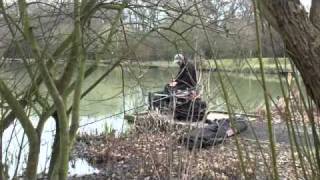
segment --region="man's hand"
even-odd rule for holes
[[[175,87],[177,84],[177,82],[175,81],[173,81],[169,83],[170,88],[171,87]]]

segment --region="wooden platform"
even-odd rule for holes
[[[157,112],[153,111],[147,111],[130,116],[136,121],[142,120],[143,119],[147,121],[154,121],[150,123],[157,123],[157,125],[170,125],[175,129],[196,128],[200,128],[209,124],[202,122],[189,122],[174,120],[172,115],[168,114],[161,114]],[[248,129],[244,132],[239,135],[242,139],[254,142],[258,140],[263,143],[269,143],[269,138],[267,121],[262,119],[257,120],[257,116],[249,114],[250,115],[240,114],[235,114],[235,116],[243,116],[247,117],[248,121]],[[289,145],[289,141],[288,132],[285,122],[282,121],[278,123],[273,123],[274,137],[277,143],[285,144]],[[212,111],[208,113],[208,119],[212,120],[216,119],[229,118],[227,112]],[[303,129],[302,125],[298,125],[297,130],[301,130],[301,132],[296,132],[296,136],[298,144],[302,146],[306,146],[303,137],[301,135]],[[311,141],[311,146],[313,146],[313,139],[312,134],[310,129],[308,135]]]
[[[157,123],[162,124],[170,124],[176,126],[180,126],[199,127],[203,127],[207,125],[208,125],[208,121],[212,121],[212,122],[217,119],[220,119],[229,118],[229,116],[226,112],[212,111],[207,113],[206,121],[190,122],[192,121],[180,121],[173,118],[173,114],[169,113],[160,113],[156,111],[147,111],[145,112],[144,112],[133,115],[134,119],[134,121],[145,120],[147,119],[151,121],[157,121]],[[237,117],[241,116],[245,118],[249,121],[255,120],[257,116],[251,115],[239,114],[235,114],[233,115]]]

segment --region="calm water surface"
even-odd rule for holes
[[[124,76],[122,79],[122,69],[116,69],[107,77],[91,92],[85,97],[81,103],[81,112],[80,133],[100,133],[105,131],[105,129],[115,129],[118,133],[126,130],[129,126],[123,119],[124,111],[128,114],[145,110],[147,109],[147,98],[148,92],[162,90],[165,84],[173,78],[177,72],[178,68],[155,68],[151,69],[143,68],[130,68],[126,67],[123,72]],[[242,104],[247,112],[252,112],[258,107],[263,104],[263,92],[260,83],[253,74],[227,74],[223,73],[223,80],[229,93],[231,103],[235,110],[240,112],[241,108],[240,104]],[[26,142],[27,138],[22,143],[22,127],[17,123],[8,128],[4,133],[3,138],[3,161],[7,162],[10,166],[10,174],[12,175],[17,162],[18,147],[23,146],[22,159],[22,163],[27,158],[25,153],[29,147]],[[220,84],[218,78],[217,73],[210,73],[206,72],[201,74],[200,80],[202,96],[208,103],[210,110],[225,110],[226,108],[224,101]],[[47,169],[51,151],[51,147],[53,140],[55,125],[53,120],[50,118],[45,126],[42,138],[42,145],[39,164],[38,171],[41,172]],[[2,70],[0,76],[2,79],[6,79],[8,83],[13,83],[18,84],[14,89],[23,90],[28,84],[29,80],[26,79],[26,74],[19,65],[11,65]],[[80,174],[89,174],[99,171],[89,166],[84,160],[76,160],[76,167],[70,167],[69,175]],[[273,98],[281,94],[281,91],[277,76],[267,76],[267,87],[270,94]],[[100,67],[98,71],[91,77],[85,80],[84,90],[88,87],[106,71],[109,67]],[[26,167],[23,164],[19,166],[19,172]],[[241,103],[236,100],[235,92],[239,96]],[[37,119],[34,115],[33,121],[36,125]]]

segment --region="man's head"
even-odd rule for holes
[[[176,54],[174,57],[174,63],[177,63],[180,67],[181,65],[186,63],[186,58],[181,54]]]

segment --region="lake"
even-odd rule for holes
[[[123,120],[124,112],[129,114],[146,110],[148,106],[147,100],[148,96],[148,92],[161,91],[166,83],[174,77],[179,68],[150,68],[124,67],[124,78],[122,78],[122,72],[120,68],[116,69],[108,76],[92,91],[85,97],[81,103],[81,112],[80,133],[101,133],[108,129],[115,129],[118,133],[125,130],[130,126]],[[252,74],[226,73],[222,72],[222,78],[228,90],[232,106],[236,111],[241,112],[241,107],[234,94],[237,93],[243,106],[247,112],[253,112],[264,103],[262,87],[256,77]],[[13,175],[15,167],[17,163],[17,155],[19,151],[18,147],[22,146],[21,161],[20,163],[25,161],[27,148],[27,137],[23,138],[22,129],[18,122],[8,128],[4,133],[3,138],[3,161],[7,162],[10,166],[10,174]],[[207,101],[209,110],[216,110],[225,111],[226,107],[218,77],[217,72],[203,72],[200,79],[202,98]],[[40,173],[48,168],[49,157],[53,140],[55,126],[54,122],[51,118],[45,126],[42,137],[42,145],[38,170]],[[25,89],[30,81],[21,65],[6,65],[1,72],[0,77],[10,83],[18,84],[15,88],[17,91]],[[99,171],[89,166],[85,161],[80,160],[76,160],[76,166],[70,166],[69,175],[78,174],[89,174]],[[277,75],[267,75],[267,86],[269,94],[274,98],[281,95],[281,91]],[[108,69],[108,66],[98,68],[98,71],[89,78],[85,80],[84,89],[88,87]],[[22,163],[18,168],[19,173],[24,167]],[[33,122],[37,122],[37,117],[31,117]],[[42,94],[46,91],[42,89]]]

